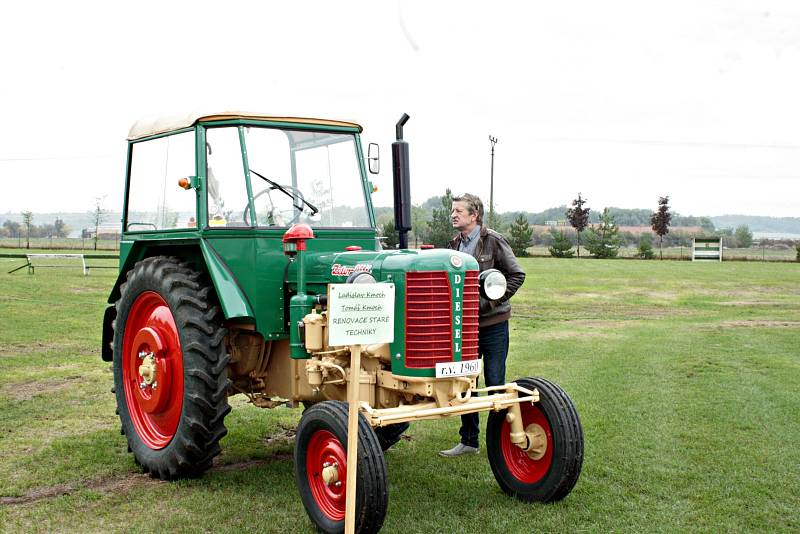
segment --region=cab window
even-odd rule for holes
[[[208,128],[206,132],[208,226],[212,228],[219,227],[251,227],[252,217],[249,212],[247,190],[238,129],[234,127]]]
[[[191,228],[196,226],[196,196],[193,189],[185,189],[179,185],[180,178],[189,178],[195,176],[194,139],[194,132],[186,132],[134,143],[132,147],[130,176],[126,216],[126,231],[146,231]]]

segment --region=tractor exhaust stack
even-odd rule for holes
[[[395,227],[399,235],[399,248],[408,249],[408,231],[412,230],[411,223],[410,176],[409,161],[409,144],[403,140],[403,127],[410,117],[404,113],[396,125],[396,140],[392,145],[393,173],[394,201]]]

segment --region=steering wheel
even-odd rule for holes
[[[260,191],[253,196],[253,206],[258,198],[265,194],[268,196],[270,207],[268,215],[268,219],[272,219],[269,225],[284,226],[290,226],[298,221],[303,212],[302,202],[304,197],[301,191],[293,186],[281,184],[280,188],[273,186],[268,187]],[[293,215],[291,219],[286,223],[278,222],[274,222],[276,214],[282,219],[281,213],[289,211],[290,210],[282,210],[276,212],[275,205],[271,197],[271,192],[276,190],[279,191],[291,199],[293,207],[292,211]],[[243,212],[243,219],[246,224],[250,226],[249,218],[250,204],[248,203]],[[300,208],[298,208],[295,199],[300,199]]]

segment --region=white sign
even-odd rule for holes
[[[331,284],[329,288],[328,311],[328,325],[329,345],[336,346],[362,344],[389,343],[394,341],[394,316],[395,286],[391,283],[373,283],[371,284]]]
[[[455,362],[450,362],[436,363],[435,372],[436,378],[442,378],[472,375],[476,375],[480,374],[481,368],[481,360],[477,359],[475,360],[471,360]]]

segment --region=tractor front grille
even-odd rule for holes
[[[447,271],[428,271],[426,272],[407,272],[406,277],[406,327],[405,348],[406,368],[432,368],[437,363],[452,361],[454,352],[453,339],[453,295]],[[478,355],[478,318],[479,304],[477,271],[468,271],[465,278],[462,308],[462,338],[455,341],[462,343],[462,359],[476,359]]]

